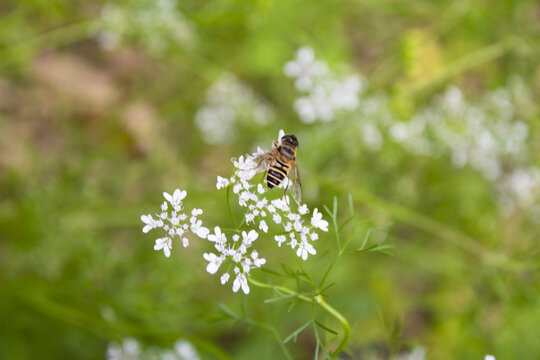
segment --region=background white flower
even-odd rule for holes
[[[228,144],[235,140],[239,125],[244,125],[249,126],[253,124],[262,125],[270,123],[273,118],[273,111],[270,105],[265,101],[257,96],[251,87],[244,83],[234,74],[225,72],[211,85],[207,91],[205,103],[197,112],[195,116],[195,124],[200,131],[202,136],[205,141],[211,144]],[[220,187],[225,186],[223,182],[216,186]]]
[[[121,2],[108,2],[102,7],[100,19],[91,27],[91,32],[96,35],[98,43],[106,50],[113,50],[126,43],[135,41],[145,47],[151,52],[159,54],[174,45],[189,48],[193,45],[195,38],[194,25],[186,19],[182,12],[178,9],[176,0],[129,0]]]
[[[182,339],[177,340],[174,344],[173,349],[167,349],[155,347],[144,348],[137,340],[130,338],[125,338],[121,344],[113,343],[108,344],[106,355],[106,360],[152,360],[156,359],[167,360],[199,360],[200,358],[196,349],[189,341]]]
[[[345,76],[339,76],[334,73],[329,71],[326,63],[320,60],[316,60],[314,52],[310,47],[302,47],[297,52],[296,59],[286,63],[284,67],[284,71],[287,76],[295,79],[295,85],[297,89],[305,95],[295,100],[294,107],[301,120],[306,123],[311,123],[317,121],[328,121],[333,120],[337,113],[344,110],[349,111],[356,109],[359,104],[359,96],[363,87],[363,83],[360,76],[356,74]]]

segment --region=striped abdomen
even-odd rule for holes
[[[267,171],[266,182],[269,189],[271,189],[280,185],[287,175],[289,170],[289,165],[276,158],[274,158],[271,165]]]

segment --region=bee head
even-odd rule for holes
[[[282,142],[285,142],[295,147],[298,147],[299,144],[297,139],[296,136],[291,134],[292,135],[284,135],[281,139]]]

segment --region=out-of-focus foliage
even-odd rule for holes
[[[304,202],[319,209],[336,195],[344,205],[350,192],[362,219],[358,247],[368,229],[393,223],[372,235],[375,242],[392,242],[394,257],[368,251],[344,256],[332,273],[331,301],[350,321],[353,331],[345,358],[384,359],[424,349],[429,359],[481,359],[488,352],[503,360],[540,358],[540,288],[538,239],[540,234],[540,146],[538,101],[540,93],[540,5],[535,1],[285,1],[212,1],[132,0],[126,1],[6,0],[0,6],[0,358],[96,359],[127,338],[136,338],[142,348],[172,349],[179,338],[192,344],[201,358],[274,359],[283,356],[272,328],[284,338],[310,318],[311,308],[264,302],[272,293],[256,288],[247,296],[233,293],[205,272],[207,243],[193,240],[189,249],[177,245],[169,259],[153,251],[153,239],[141,233],[140,215],[154,211],[163,191],[188,188],[187,208],[203,208],[205,225],[229,223],[224,194],[215,190],[216,176],[232,173],[231,157],[255,150],[257,145],[269,149],[279,129],[296,134],[300,142],[298,158],[304,189]],[[318,254],[304,263],[293,255],[266,256],[266,268],[279,270],[281,261],[316,272],[327,265],[335,244],[322,235],[316,244]],[[299,73],[285,67],[303,45],[313,48],[312,56],[324,65],[319,86],[294,81]],[[316,341],[309,332],[285,344],[295,358],[312,358]],[[252,320],[230,324],[224,308]],[[269,255],[276,246],[270,237],[263,245]],[[254,277],[272,276],[259,271]]]

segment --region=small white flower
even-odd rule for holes
[[[234,184],[233,188],[233,192],[236,194],[238,194],[242,188],[242,183],[238,183]]]
[[[209,236],[206,238],[210,241],[217,243],[222,243],[226,242],[226,236],[225,234],[221,232],[221,230],[219,226],[216,226],[214,229],[214,234],[207,235]]]
[[[240,238],[241,237],[237,234],[234,234],[232,237],[233,241],[237,242]]]
[[[203,213],[202,209],[199,209],[195,208],[191,211],[191,215],[195,217],[202,214]]]
[[[318,212],[318,208],[315,208],[311,220],[312,227],[313,226],[322,230],[323,231],[327,232],[328,230],[328,222],[324,220],[322,220],[322,213]]]
[[[265,221],[266,220],[261,220],[259,224],[259,229],[266,233],[268,232],[268,227]]]
[[[293,222],[297,221],[301,219],[301,215],[294,213],[290,212],[292,213],[287,214],[287,218]]]
[[[213,253],[204,253],[203,255],[204,259],[208,261],[209,263],[207,266],[206,271],[211,274],[215,274],[219,268],[223,260],[222,258]]]
[[[257,192],[260,194],[262,194],[266,192],[266,188],[260,183],[259,183],[257,188]]]
[[[252,222],[254,222],[255,215],[251,213],[247,213],[245,216],[246,220],[247,225],[248,224]]]
[[[235,269],[236,277],[233,283],[233,292],[237,292],[240,288],[240,286],[245,294],[249,294],[250,290],[245,274],[240,272],[240,270],[236,267]]]
[[[159,238],[155,240],[154,250],[159,251],[159,250],[163,250],[164,254],[166,257],[170,257],[171,252],[170,251],[172,248],[172,243],[170,238],[166,237],[162,238]]]
[[[252,253],[251,254],[251,258],[252,256],[254,266],[259,267],[260,267],[266,263],[266,260],[263,258],[258,258],[258,252],[255,250],[254,249]]]
[[[168,202],[172,205],[178,204],[186,197],[187,193],[185,190],[181,191],[180,189],[176,189],[171,196],[168,192],[163,192],[163,195]]]
[[[209,233],[209,229],[201,226],[201,227],[198,228],[196,234],[199,238],[204,239],[206,239]]]
[[[257,239],[259,235],[255,230],[250,230],[248,234],[244,231],[242,232],[243,244],[247,245],[251,245],[251,243]]]
[[[218,190],[227,187],[229,184],[229,180],[226,178],[220,177],[222,176],[217,176],[217,180],[216,187]]]
[[[293,250],[298,244],[298,242],[296,238],[295,233],[290,233],[289,236],[291,239],[291,240],[288,244]]]
[[[496,360],[495,356],[491,355],[488,354],[487,356],[486,354],[484,360]]]
[[[142,230],[144,233],[148,233],[148,232],[156,227],[156,223],[155,221],[150,214],[146,215],[142,215],[141,218],[141,219],[145,224],[145,225]]]
[[[208,228],[202,226],[202,222],[203,221],[192,218],[190,229],[191,231],[199,237],[203,239],[206,239],[209,234],[209,229],[206,229]]]
[[[189,245],[189,239],[184,237],[183,239],[182,237],[182,241],[183,247],[188,247]]]
[[[301,242],[297,250],[297,256],[301,257],[303,260],[307,260],[308,256],[308,254],[315,255],[316,251],[313,246],[309,243],[305,241]]]
[[[223,285],[228,282],[228,281],[230,277],[229,273],[225,273],[221,276],[220,280]]]
[[[309,213],[309,210],[306,204],[304,204],[298,207],[298,211],[301,215],[305,215]]]
[[[291,222],[287,222],[284,226],[284,230],[287,232],[291,232],[293,228],[293,224]]]
[[[279,245],[281,248],[281,244],[286,241],[286,237],[283,235],[275,235],[274,238],[278,243],[278,247]]]

